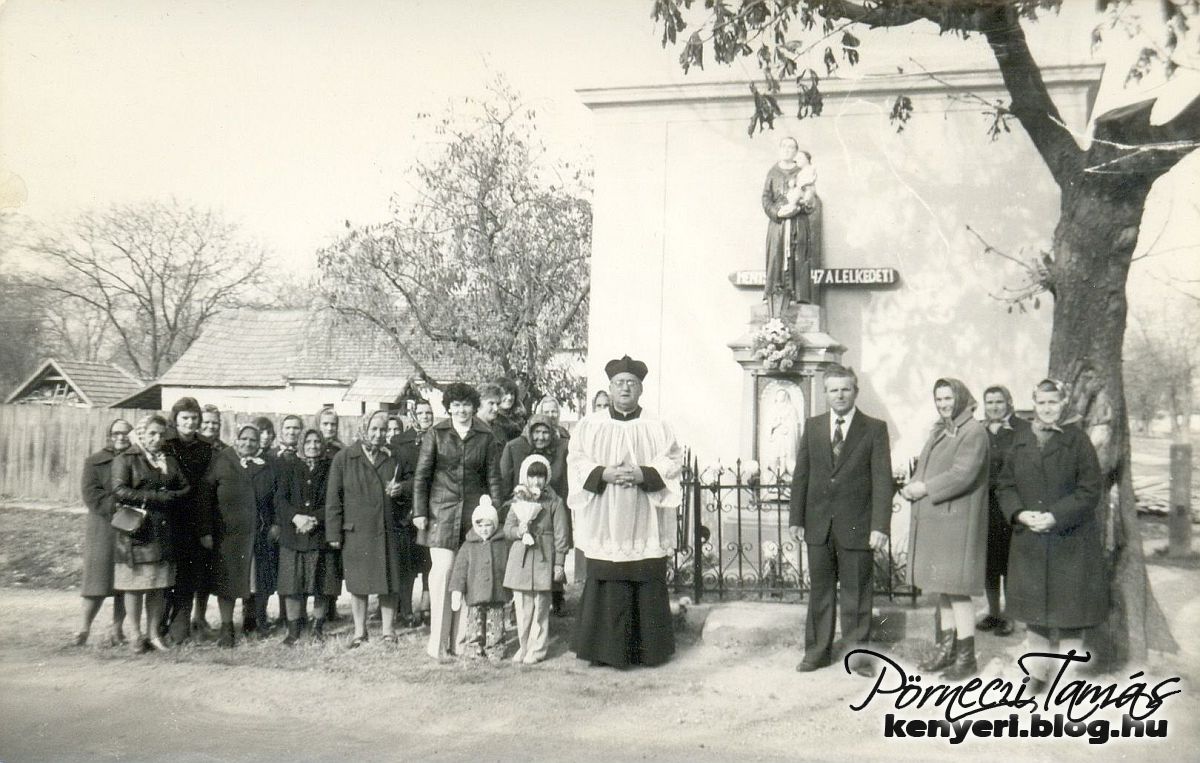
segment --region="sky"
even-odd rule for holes
[[[345,221],[362,224],[387,218],[389,197],[404,186],[407,167],[434,148],[413,118],[418,112],[440,113],[451,100],[476,94],[493,74],[502,71],[538,110],[539,125],[551,149],[573,159],[589,156],[591,118],[574,89],[591,86],[681,81],[674,51],[663,51],[650,16],[651,0],[423,0],[328,2],[114,0],[110,2],[9,0],[0,7],[0,202],[20,202],[19,209],[38,223],[61,224],[82,208],[167,196],[220,209],[271,250],[279,264],[302,271],[313,267],[315,251],[343,231]],[[1135,274],[1152,269],[1168,280],[1200,260],[1195,249],[1200,162],[1192,161],[1162,184],[1171,190],[1156,194],[1156,226],[1170,228],[1159,255],[1138,263]],[[880,35],[881,41],[917,48],[926,66],[949,58],[988,65],[986,49],[917,29],[914,36]],[[1088,34],[1054,35],[1047,24],[1043,44],[1072,59],[1088,56]],[[711,66],[690,79],[752,76],[744,67],[720,71]],[[867,60],[859,74],[870,77],[874,63]]]

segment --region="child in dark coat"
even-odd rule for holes
[[[451,609],[459,612],[465,600],[468,608],[467,627],[469,649],[474,649],[473,657],[487,657],[494,665],[502,660],[504,648],[504,613],[505,595],[503,583],[508,553],[508,544],[499,529],[498,513],[489,496],[484,495],[472,515],[472,528],[468,533],[455,559],[450,579]]]

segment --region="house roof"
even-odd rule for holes
[[[44,361],[33,374],[6,399],[5,403],[24,402],[55,402],[54,398],[37,395],[37,391],[43,383],[62,380],[77,395],[80,402],[90,407],[105,407],[142,389],[144,384],[131,373],[113,364],[50,358]]]
[[[282,387],[290,380],[334,380],[350,384],[363,377],[385,377],[394,381],[416,376],[416,368],[396,350],[392,339],[378,328],[364,322],[348,320],[326,309],[266,310],[243,308],[215,317],[177,362],[157,381],[164,386],[252,387]],[[440,383],[456,378],[459,366],[452,351],[443,349],[413,331],[409,346],[428,374]]]

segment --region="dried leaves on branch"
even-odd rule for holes
[[[421,348],[435,342],[436,353],[452,355],[464,375],[476,380],[499,374],[524,379],[536,388],[573,400],[580,396],[582,383],[563,362],[564,355],[579,354],[585,349],[591,236],[590,173],[566,162],[550,160],[535,128],[536,113],[502,82],[496,82],[484,100],[466,100],[464,112],[438,117],[433,131],[441,144],[432,158],[417,163],[412,170],[413,200],[394,196],[391,220],[359,227],[319,253],[320,289],[333,308],[346,317],[371,323],[389,333],[397,349],[430,381]]]

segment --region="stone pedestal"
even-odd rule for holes
[[[823,410],[823,401],[816,401],[812,379],[827,366],[840,363],[846,348],[822,329],[821,309],[818,305],[798,304],[788,306],[778,318],[798,335],[799,353],[790,369],[768,368],[763,359],[755,355],[754,336],[771,320],[766,304],[755,306],[743,333],[728,344],[736,361],[744,370],[742,410],[746,412],[741,431],[739,452],[751,454],[763,468],[790,472],[789,463],[794,457],[795,447],[805,418]]]

